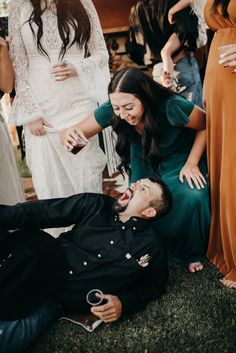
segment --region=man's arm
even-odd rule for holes
[[[13,206],[8,206],[0,205],[0,230],[10,230],[24,228],[35,228],[39,229],[48,228],[65,227],[79,222],[79,220],[83,218],[83,215],[88,215],[93,209],[97,202],[94,202],[95,194],[89,194],[83,193],[66,198],[62,198],[46,200],[41,200],[17,204]]]
[[[162,251],[157,254],[148,267],[143,270],[143,276],[130,288],[120,292],[115,295],[104,295],[104,299],[108,300],[106,304],[91,308],[92,312],[99,317],[106,323],[116,321],[122,315],[131,314],[139,311],[145,309],[148,302],[158,299],[161,295],[165,293],[165,287],[168,277],[168,263],[166,254]]]

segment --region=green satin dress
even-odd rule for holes
[[[172,194],[173,200],[173,206],[171,211],[166,215],[155,222],[155,226],[159,235],[165,242],[170,253],[177,262],[183,265],[187,265],[192,262],[201,261],[206,251],[208,242],[210,221],[209,189],[207,184],[204,189],[198,190],[197,188],[191,189],[186,181],[182,184],[179,180],[179,173],[186,161],[192,147],[195,137],[195,130],[183,127],[189,122],[189,117],[194,107],[193,103],[188,101],[181,97],[174,94],[161,104],[162,115],[156,117],[159,121],[161,139],[159,148],[162,158],[158,173],[154,173],[150,166],[142,159],[142,152],[141,135],[135,133],[134,142],[130,145],[131,168],[131,182],[150,176],[159,176],[166,182]],[[109,126],[111,123],[113,112],[110,102],[107,102],[97,108],[94,114],[97,122],[103,127]],[[203,156],[199,164],[201,171],[205,177],[207,170],[205,156]]]

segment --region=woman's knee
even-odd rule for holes
[[[204,202],[209,203],[209,190],[208,185],[205,185],[204,188],[198,189],[195,186],[192,190],[186,183],[181,186],[183,186],[179,191],[177,194],[178,202],[181,202],[181,200],[188,200],[192,203],[190,204],[201,204]]]

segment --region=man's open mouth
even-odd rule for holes
[[[133,196],[133,191],[129,188],[126,189],[126,190],[118,200],[119,203],[121,203],[125,202],[130,201]]]

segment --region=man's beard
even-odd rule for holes
[[[126,190],[119,199],[115,201],[112,207],[113,209],[116,213],[120,213],[124,212],[127,208],[129,204],[129,201],[132,199],[133,195],[133,190],[128,187]],[[128,199],[128,201],[126,205],[122,205],[119,201],[121,198],[123,202],[125,200],[123,199]]]
[[[117,212],[115,213],[120,213],[124,212],[127,208],[128,206],[128,202],[127,205],[122,206],[118,201],[115,201],[112,207],[113,211]]]

